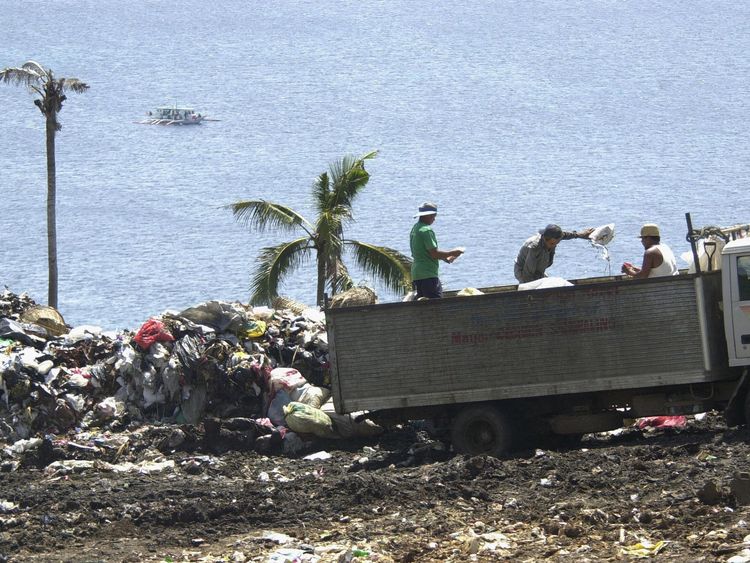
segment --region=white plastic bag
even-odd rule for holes
[[[291,399],[288,393],[283,390],[278,390],[274,396],[269,405],[267,416],[275,426],[281,426],[285,425],[284,407],[290,403]]]
[[[614,238],[615,232],[615,226],[614,222],[609,224],[603,225],[596,228],[594,230],[588,237],[591,242],[596,245],[606,246]]]
[[[710,246],[710,253],[706,251],[705,243],[708,241],[702,239],[698,240],[696,245],[699,262],[702,272],[720,270],[721,268],[721,252],[726,243],[721,237],[709,236],[708,243],[715,243]],[[695,262],[691,250],[681,253],[681,257],[688,265],[688,273],[695,273]]]
[[[600,257],[607,262],[607,273],[611,276],[611,259],[607,245],[613,240],[615,233],[615,223],[611,223],[594,228],[594,231],[589,236],[589,240],[592,247],[596,249],[600,254]]]
[[[530,282],[519,284],[518,289],[519,291],[549,288],[557,287],[572,286],[572,283],[560,277],[545,277]]]
[[[306,384],[307,380],[303,377],[299,371],[293,368],[280,367],[272,370],[270,374],[269,386],[271,393],[275,392],[282,389],[288,392],[290,392]]]

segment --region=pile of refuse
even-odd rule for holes
[[[317,438],[340,438],[378,434],[382,429],[367,420],[356,422],[353,415],[336,415],[331,399],[325,315],[318,309],[274,309],[213,300],[181,311],[168,311],[149,319],[136,331],[107,332],[96,326],[67,327],[54,309],[36,304],[27,294],[17,295],[6,288],[0,295],[0,446],[5,444],[4,453],[18,453],[62,437],[105,436],[149,427],[202,427],[206,441],[225,439],[241,449],[296,454]]]

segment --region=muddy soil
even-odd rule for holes
[[[640,554],[671,561],[741,561],[750,529],[750,507],[743,505],[749,492],[735,479],[737,472],[750,470],[750,449],[745,428],[727,429],[718,415],[711,414],[681,430],[626,430],[610,435],[586,436],[581,444],[518,452],[506,459],[457,456],[412,427],[397,429],[369,442],[318,442],[312,452],[324,450],[333,457],[318,461],[232,450],[218,453],[201,441],[199,426],[193,451],[166,452],[175,467],[151,474],[115,473],[103,467],[70,472],[52,471],[51,459],[72,458],[114,461],[115,455],[65,449],[59,446],[26,460],[15,471],[6,463],[0,476],[0,561],[401,561],[615,561],[635,558],[626,551],[641,546]],[[143,459],[155,450],[117,452],[117,461]]]

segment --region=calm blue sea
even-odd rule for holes
[[[69,96],[60,116],[63,127],[57,138],[60,310],[69,324],[96,324],[108,329],[136,328],[151,316],[213,299],[247,301],[251,273],[260,248],[283,241],[290,235],[258,234],[240,227],[223,205],[244,198],[269,198],[312,216],[309,194],[313,179],[341,156],[379,149],[380,156],[370,164],[371,181],[357,204],[349,236],[408,252],[408,234],[417,205],[429,199],[441,207],[435,227],[441,247],[466,246],[466,255],[440,272],[447,289],[513,283],[513,259],[522,241],[550,221],[571,229],[615,222],[617,235],[610,247],[614,272],[624,260],[640,263],[642,249],[636,235],[642,222],[659,222],[665,239],[678,253],[686,250],[684,213],[691,212],[698,226],[748,222],[750,163],[749,94],[750,4],[736,1],[669,1],[649,0],[408,2],[199,0],[3,0],[0,68],[35,59],[61,76],[78,77],[92,86],[88,93]],[[0,284],[46,302],[45,153],[43,119],[24,88],[0,84]],[[563,242],[550,274],[570,278],[607,274],[607,263],[584,241]],[[154,106],[185,103],[218,120],[195,127],[161,127],[136,124]],[[315,299],[312,267],[290,278],[283,291],[308,304]]]

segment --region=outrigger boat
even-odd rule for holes
[[[172,106],[157,107],[154,112],[148,112],[148,118],[140,123],[147,124],[170,125],[195,125],[199,124],[206,119],[205,116],[195,112],[193,108]]]

